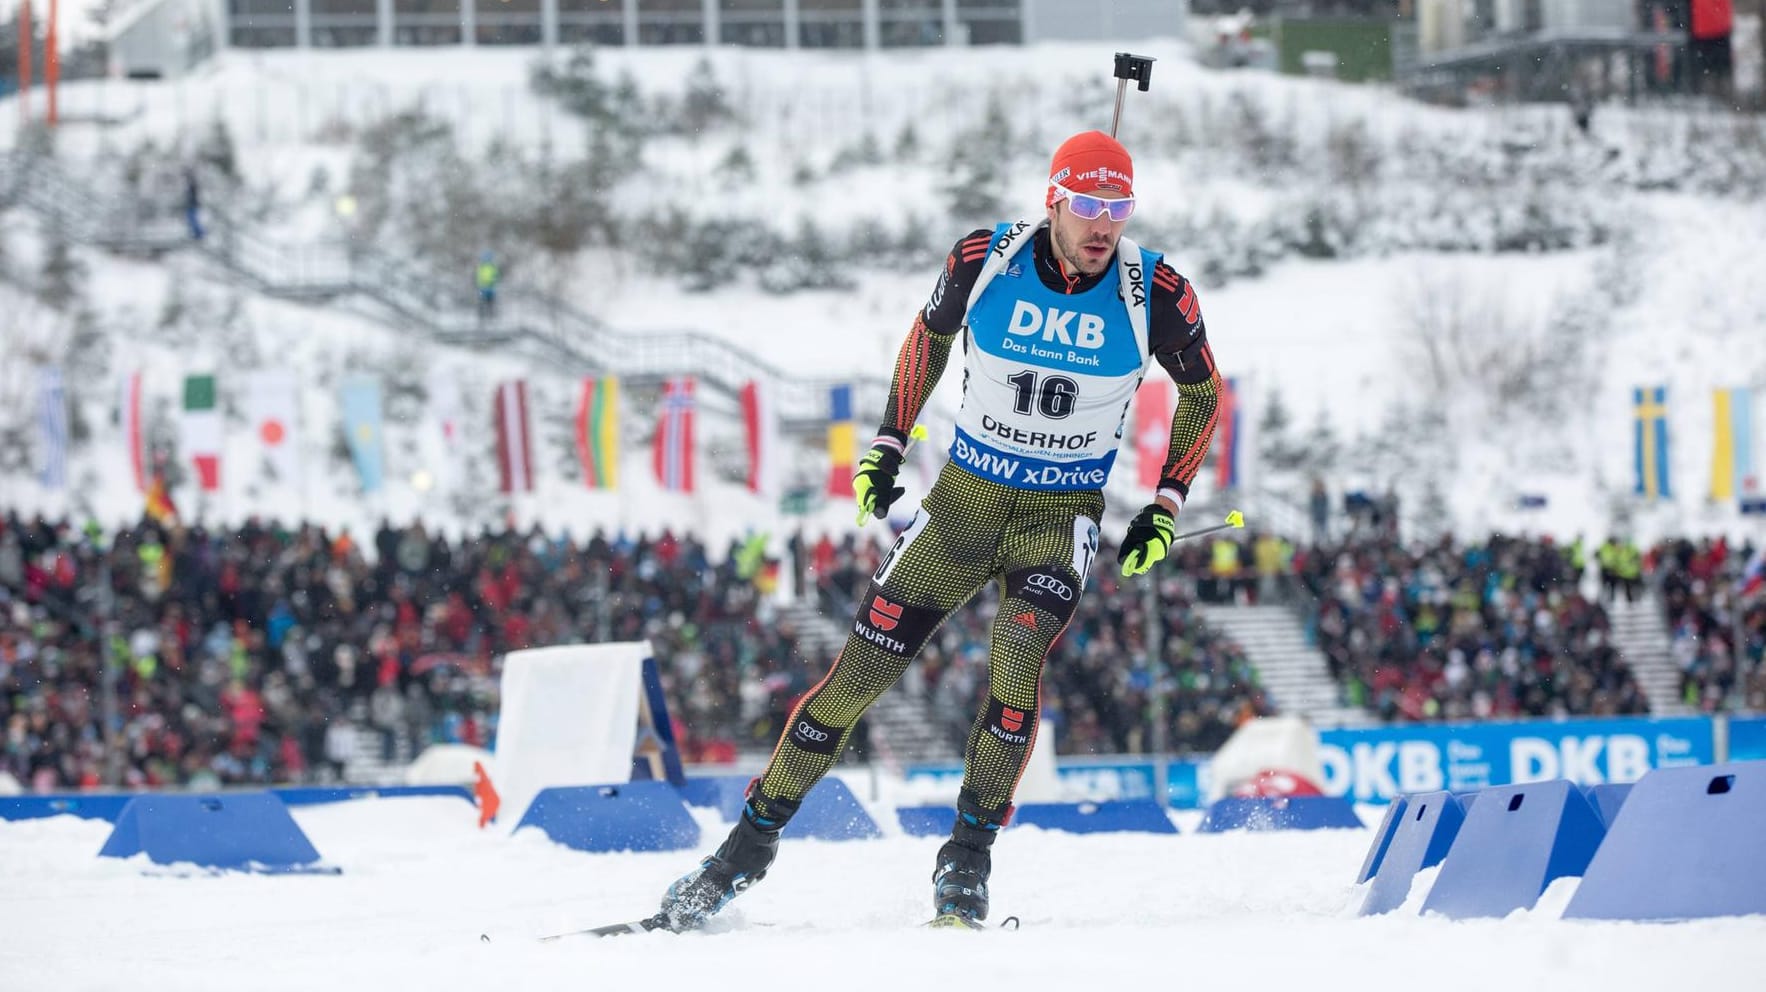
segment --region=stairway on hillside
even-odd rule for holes
[[[886,761],[897,764],[956,761],[960,757],[949,736],[939,724],[935,712],[924,696],[911,691],[910,686],[917,684],[911,667],[909,674],[878,698],[863,719],[869,722],[873,749]],[[781,615],[793,623],[806,650],[819,650],[832,660],[843,649],[847,636],[846,627],[820,612],[812,600],[797,600],[780,608]]]
[[[1372,725],[1378,721],[1367,709],[1342,705],[1338,688],[1322,652],[1308,641],[1302,623],[1292,610],[1280,605],[1200,607],[1205,620],[1242,646],[1258,672],[1259,680],[1280,714],[1302,716],[1319,729]]]
[[[1658,716],[1692,715],[1695,711],[1685,703],[1681,695],[1681,673],[1672,656],[1670,637],[1661,602],[1653,592],[1646,592],[1636,603],[1627,603],[1620,597],[1605,605],[1612,623],[1614,645],[1631,670],[1649,702],[1651,714]]]

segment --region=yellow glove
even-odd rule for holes
[[[903,460],[903,453],[886,444],[874,444],[862,458],[853,478],[853,488],[859,511],[856,523],[862,527],[868,517],[873,516],[878,519],[886,519],[890,506],[904,494],[904,488],[894,484]]]
[[[1154,564],[1164,559],[1174,538],[1175,518],[1169,511],[1157,504],[1149,504],[1141,510],[1131,522],[1119,549],[1122,576],[1127,577],[1143,574],[1151,569]]]

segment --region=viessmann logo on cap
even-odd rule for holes
[[[1092,180],[1100,183],[1115,180],[1127,183],[1132,183],[1132,175],[1104,166],[1090,171],[1078,174],[1075,178],[1082,180]]]

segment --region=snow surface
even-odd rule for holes
[[[530,830],[513,837],[476,829],[476,811],[457,798],[399,798],[293,808],[294,818],[339,876],[178,876],[144,861],[96,858],[110,825],[68,817],[0,824],[0,987],[10,990],[631,989],[808,987],[852,990],[1002,986],[1029,992],[1138,988],[1568,992],[1748,987],[1766,968],[1766,917],[1664,925],[1562,921],[1575,880],[1552,885],[1536,908],[1501,920],[1458,922],[1416,915],[1434,871],[1420,875],[1406,907],[1385,917],[1357,917],[1362,890],[1353,884],[1373,831],[1192,835],[1195,814],[1174,813],[1183,835],[1071,835],[1024,828],[1006,834],[996,848],[992,917],[1020,916],[1021,931],[972,934],[918,929],[928,912],[931,862],[940,840],[899,835],[887,804],[868,803],[887,836],[855,842],[786,841],[768,879],[735,902],[707,933],[538,943],[538,936],[647,915],[666,884],[691,866],[699,852],[587,854],[569,850]],[[696,810],[707,852],[727,830],[711,810]]]

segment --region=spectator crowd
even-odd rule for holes
[[[1696,542],[1678,539],[1655,545],[1646,556],[1647,569],[1659,587],[1671,641],[1671,653],[1680,670],[1682,699],[1688,706],[1705,713],[1737,710],[1766,711],[1766,574],[1766,547],[1750,544],[1734,550],[1724,538]]]
[[[828,638],[802,636],[771,596],[785,566],[842,633],[883,549],[859,538],[788,541],[788,563],[765,563],[753,538],[716,554],[692,537],[605,535],[579,540],[531,529],[449,539],[420,526],[382,526],[365,547],[347,533],[253,522],[227,533],[143,523],[119,533],[12,515],[0,520],[0,768],[32,789],[339,781],[364,740],[386,760],[414,755],[431,742],[492,743],[502,655],[526,647],[648,638],[655,650],[684,760],[722,763],[770,748],[793,704],[833,663]],[[1286,600],[1298,608],[1348,703],[1392,721],[1647,713],[1648,703],[1613,643],[1606,609],[1582,592],[1583,548],[1521,538],[1404,545],[1391,530],[1370,528],[1335,542],[1298,547],[1276,537],[1177,545],[1156,595],[1095,568],[1079,610],[1045,668],[1042,730],[1064,755],[1215,750],[1244,719],[1274,711],[1244,650],[1202,621],[1196,601]],[[1675,540],[1638,555],[1665,608],[1687,702],[1702,710],[1766,709],[1766,587],[1760,549]],[[960,749],[987,688],[987,644],[996,593],[990,586],[935,633],[903,681],[936,721],[935,732]]]
[[[1348,705],[1367,707],[1385,721],[1488,719],[1574,715],[1624,715],[1648,713],[1647,699],[1613,642],[1610,618],[1602,605],[1582,594],[1580,544],[1566,548],[1545,540],[1494,536],[1482,543],[1457,543],[1449,536],[1429,544],[1407,545],[1391,534],[1367,534],[1345,543],[1317,545],[1294,552],[1291,569],[1304,593],[1303,608]]]
[[[734,554],[714,563],[701,543],[666,533],[657,538],[593,537],[583,543],[539,533],[492,533],[454,542],[415,526],[381,529],[370,548],[311,525],[292,530],[253,522],[229,534],[152,525],[115,534],[11,515],[0,526],[0,766],[30,788],[336,781],[366,728],[387,759],[437,741],[488,745],[496,730],[498,664],[506,651],[554,644],[649,638],[656,652],[686,759],[728,759],[742,739],[774,732],[765,722],[809,683],[790,624],[773,617],[755,582],[737,580]],[[108,752],[122,767],[105,768],[107,725],[117,746]],[[117,712],[107,718],[103,701],[114,696]]]

